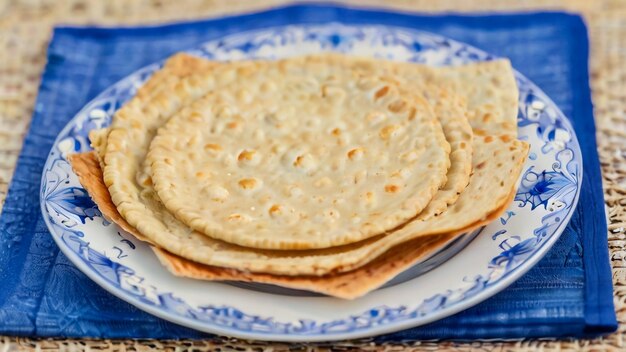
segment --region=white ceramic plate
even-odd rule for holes
[[[421,276],[373,292],[360,299],[349,301],[319,296],[286,295],[227,284],[198,281],[174,277],[162,268],[148,247],[107,222],[82,188],[66,160],[67,154],[90,150],[87,134],[90,130],[108,125],[113,114],[162,63],[157,63],[141,69],[109,88],[88,104],[72,119],[59,135],[48,157],[41,183],[41,208],[50,231],[65,255],[93,280],[113,294],[143,310],[173,322],[207,332],[259,340],[303,341],[337,340],[377,335],[429,323],[473,306],[505,288],[533,266],[555,242],[565,227],[576,205],[581,184],[582,168],[581,152],[571,125],[550,99],[525,77],[516,73],[520,93],[519,138],[530,142],[531,150],[515,200],[501,218],[486,226],[478,237],[454,257]],[[491,55],[461,43],[427,33],[392,27],[327,24],[276,27],[237,34],[207,43],[192,53],[216,60],[277,57],[283,57],[330,50],[438,65],[450,65],[494,59]]]

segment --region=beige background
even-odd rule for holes
[[[598,132],[598,146],[603,172],[606,203],[609,209],[609,245],[613,275],[616,308],[620,325],[618,332],[604,338],[592,340],[489,342],[457,343],[419,342],[415,343],[375,346],[365,341],[353,341],[330,345],[293,345],[277,343],[250,342],[221,338],[205,341],[103,340],[38,340],[0,336],[0,352],[18,350],[109,350],[113,351],[184,350],[260,350],[270,348],[275,351],[320,349],[373,350],[534,351],[538,350],[553,351],[587,350],[592,351],[626,351],[626,96],[626,0],[516,1],[512,0],[440,0],[397,1],[347,1],[353,3],[419,11],[499,11],[557,9],[579,12],[583,14],[587,22],[591,40],[591,80]],[[170,0],[0,0],[0,204],[3,203],[19,151],[30,120],[40,78],[45,62],[46,50],[52,27],[56,24],[141,24],[210,17],[268,7],[288,2],[279,0],[252,1],[230,0],[216,1]]]

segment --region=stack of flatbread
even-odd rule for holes
[[[458,237],[495,219],[511,203],[529,145],[517,139],[517,109],[518,91],[509,61],[501,60],[444,68],[331,54],[325,54],[272,61],[215,62],[180,53],[170,58],[114,117],[109,128],[90,132],[94,152],[72,155],[70,161],[81,182],[107,218],[138,239],[149,243],[160,261],[174,275],[206,280],[256,282],[312,291],[347,299],[357,298],[378,287]]]

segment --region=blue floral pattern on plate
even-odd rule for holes
[[[335,299],[324,297],[284,297],[221,284],[174,278],[162,269],[145,245],[122,232],[105,220],[78,182],[66,159],[67,154],[89,150],[88,131],[109,125],[112,116],[162,64],[156,63],[139,70],[109,88],[84,107],[59,135],[48,157],[41,182],[41,206],[47,225],[60,248],[88,276],[115,295],[157,316],[200,330],[247,338],[302,341],[330,340],[370,336],[428,323],[467,308],[495,294],[524,273],[541,258],[562,232],[576,205],[581,184],[582,168],[581,153],[573,130],[568,121],[549,98],[521,74],[515,73],[520,93],[518,123],[520,138],[531,142],[531,152],[514,202],[499,220],[487,226],[476,241],[454,258],[431,272],[445,279],[425,288],[420,282],[422,277],[372,293],[364,298],[337,306]],[[330,50],[435,65],[453,65],[495,58],[475,48],[432,34],[392,27],[329,25],[285,26],[241,33],[209,42],[189,53],[216,60],[283,57]],[[455,269],[455,262],[459,259],[477,263],[466,270]],[[480,248],[491,254],[487,260],[471,256]],[[317,306],[317,311],[298,311],[305,305]],[[217,296],[198,297],[198,289]],[[270,303],[263,308],[262,300]]]

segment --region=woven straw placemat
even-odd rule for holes
[[[626,351],[626,4],[624,0],[450,0],[382,1],[358,1],[359,5],[385,7],[418,11],[503,11],[553,9],[567,10],[582,13],[587,21],[591,40],[591,81],[598,134],[598,145],[604,181],[605,201],[609,210],[609,245],[614,285],[614,299],[620,325],[617,332],[609,336],[592,340],[532,340],[509,342],[488,341],[465,343],[426,341],[407,344],[374,345],[366,340],[316,345],[254,342],[223,338],[199,341],[114,340],[74,339],[39,339],[0,337],[0,352],[19,350],[98,350],[115,351],[188,350],[206,351],[221,350],[254,351],[269,349],[274,351],[293,350],[428,350],[565,351],[578,350],[601,351]],[[205,1],[196,0],[0,0],[0,211],[31,116],[41,74],[45,64],[46,49],[54,24],[98,24],[103,25],[160,23],[170,21],[211,17],[263,8],[288,2],[283,0],[246,1],[242,0]]]

